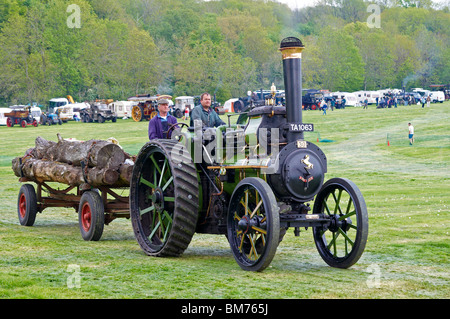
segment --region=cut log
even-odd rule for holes
[[[126,164],[122,164],[119,169],[119,177],[117,182],[116,185],[121,186],[129,186],[131,181],[132,173],[134,165]]]
[[[16,176],[20,177],[24,177],[31,181],[40,183],[45,182],[56,182],[74,186],[78,186],[87,183],[94,187],[104,186],[106,185],[113,186],[119,180],[119,172],[116,170],[108,168],[100,168],[96,167],[92,168],[87,168],[84,173],[81,167],[53,161],[30,158],[25,158],[22,165],[20,165],[20,158],[18,157],[12,160],[12,168]]]
[[[55,142],[46,140],[38,136],[35,141],[35,156],[39,159],[45,159],[49,161],[65,163],[80,167],[83,160],[90,167],[95,167],[99,169],[107,168],[117,170],[124,161],[125,159],[125,154],[119,145],[104,140],[72,141],[63,139],[58,137],[59,141]]]

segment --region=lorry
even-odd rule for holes
[[[175,117],[179,118],[183,117],[186,108],[188,108],[189,112],[195,107],[194,98],[193,96],[180,96],[176,98],[175,99],[175,103],[173,108],[172,113]]]
[[[109,109],[107,105],[101,102],[94,102],[89,104],[90,106],[80,110],[80,117],[81,121],[85,123],[94,122],[103,123],[108,120],[111,120],[112,122],[116,122],[117,116],[115,112]]]

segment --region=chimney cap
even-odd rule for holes
[[[304,46],[301,41],[301,40],[295,37],[287,37],[281,41],[280,48],[280,49],[287,48],[300,47],[304,47]]]

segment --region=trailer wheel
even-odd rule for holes
[[[195,231],[198,217],[198,202],[199,192],[196,168],[187,150],[175,141],[170,140],[156,139],[146,144],[139,153],[134,166],[130,186],[130,215],[135,236],[142,250],[149,256],[180,256],[188,246]]]
[[[103,232],[104,226],[104,207],[102,199],[98,192],[94,191],[85,191],[81,197],[78,211],[79,221],[79,226],[81,234],[83,239],[87,241],[96,241],[100,240]]]
[[[227,223],[228,239],[235,259],[241,268],[245,270],[258,271],[264,270],[271,262],[276,252],[279,242],[280,233],[279,210],[276,199],[269,185],[263,179],[252,177],[241,180],[232,194],[228,211]]]
[[[323,260],[330,266],[340,268],[348,268],[358,261],[364,251],[368,235],[368,215],[366,205],[363,197],[360,191],[356,185],[348,179],[340,178],[332,178],[323,185],[315,200],[313,210],[314,214],[324,214],[329,216],[331,221],[329,225],[314,228],[313,233],[316,246]]]
[[[20,224],[24,226],[33,226],[34,224],[37,213],[37,199],[34,187],[29,184],[23,184],[20,189],[18,197],[18,216]]]

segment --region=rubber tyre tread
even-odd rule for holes
[[[150,141],[143,147],[139,153],[134,166],[130,188],[130,215],[135,236],[140,246],[147,255],[158,257],[176,257],[181,255],[189,245],[195,232],[198,216],[198,211],[199,207],[198,202],[199,193],[196,167],[187,151],[177,158],[177,163],[174,163],[170,155],[172,152],[177,150],[177,141],[160,139]],[[166,156],[165,157],[169,160],[169,164],[174,181],[174,194],[175,199],[174,203],[173,220],[170,232],[166,241],[161,249],[156,251],[151,248],[141,226],[139,210],[137,198],[138,194],[138,184],[137,180],[140,176],[140,171],[147,157],[147,153],[151,151],[155,147],[159,148]]]
[[[33,226],[34,224],[37,213],[37,199],[35,190],[32,184],[23,184],[20,189],[19,192],[17,205],[18,209],[18,213],[19,221],[22,226]],[[25,215],[22,219],[20,212],[20,199],[23,193],[25,197],[26,207]]]
[[[97,191],[85,191],[81,197],[79,206],[78,213],[79,226],[82,238],[86,241],[99,241],[103,233],[104,227],[105,216],[104,215],[104,206],[103,201],[100,195]],[[83,228],[82,223],[82,210],[83,206],[86,201],[89,205],[91,210],[91,225],[89,231],[86,232]]]

